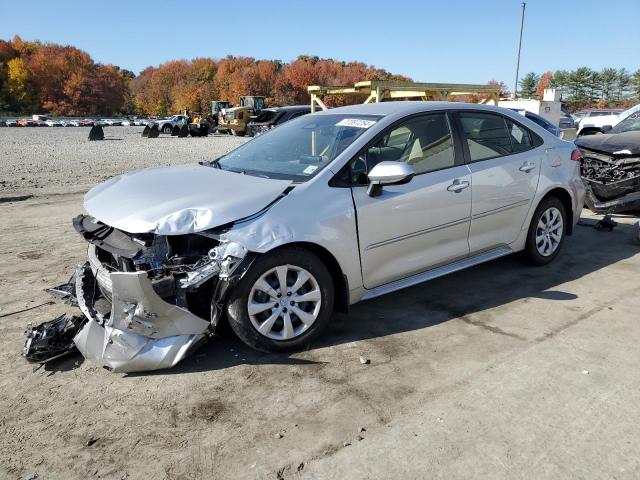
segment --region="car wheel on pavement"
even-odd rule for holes
[[[256,350],[268,352],[277,352],[300,349],[306,346],[320,335],[328,325],[332,315],[334,299],[334,288],[332,278],[326,266],[317,256],[306,250],[298,247],[285,247],[259,257],[232,291],[227,303],[227,315],[230,326],[242,341]]]
[[[538,206],[532,218],[529,228],[525,249],[525,255],[530,262],[536,265],[545,265],[551,262],[558,254],[564,241],[567,225],[567,221],[565,208],[561,201],[555,197],[550,197],[543,200]]]
[[[167,134],[171,134],[173,129],[173,128],[171,124],[167,124],[163,126],[162,131],[163,133]]]

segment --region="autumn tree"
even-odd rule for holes
[[[535,94],[537,98],[541,100],[544,94],[544,90],[549,88],[553,77],[553,72],[544,72],[539,78],[536,88]]]

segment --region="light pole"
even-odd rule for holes
[[[522,37],[525,11],[526,3],[522,1],[521,8],[522,6],[521,17],[521,24],[519,40],[517,58],[516,72],[514,88],[514,100],[516,99],[517,95],[518,82],[519,72],[520,56],[522,41]]]

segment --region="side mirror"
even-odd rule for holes
[[[601,127],[602,134],[603,133],[607,133],[612,130],[613,127],[610,125],[605,125]]]
[[[377,164],[368,174],[369,186],[367,192],[368,196],[375,197],[381,195],[383,185],[395,185],[406,184],[412,179],[415,174],[413,167],[404,162],[392,161],[384,161]]]

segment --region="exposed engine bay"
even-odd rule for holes
[[[632,155],[624,151],[610,154],[579,147],[583,156],[581,167],[581,175],[587,188],[586,203],[590,210],[600,213],[612,213],[626,210],[630,210],[640,207],[640,156]]]
[[[45,362],[77,349],[88,359],[113,371],[122,372],[149,370],[172,367],[202,343],[215,331],[221,309],[219,302],[236,276],[247,269],[252,257],[242,245],[221,239],[220,235],[210,231],[172,236],[151,233],[131,234],[109,226],[88,215],[80,215],[73,220],[74,229],[88,242],[88,262],[78,267],[68,283],[50,289],[50,293],[66,302],[78,306],[83,316],[59,318],[28,330],[24,354],[30,361]]]

